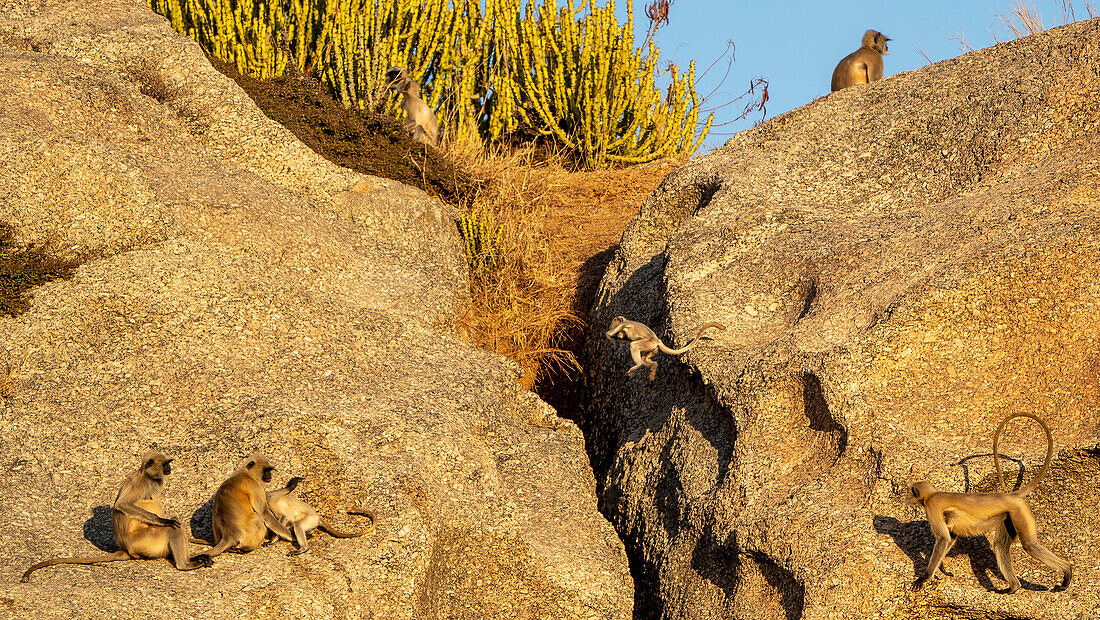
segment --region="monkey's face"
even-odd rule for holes
[[[928,482],[921,481],[910,486],[909,492],[907,495],[907,503],[911,505],[923,505],[923,501],[927,496],[931,494],[931,486]]]
[[[169,463],[173,460],[156,451],[150,451],[145,456],[143,463],[142,470],[146,477],[152,480],[162,480],[164,476],[171,473],[171,468]]]
[[[626,320],[624,316],[615,316],[610,323],[609,329],[606,333],[606,336],[609,341],[613,341],[618,334],[617,333],[620,327]]]
[[[880,33],[875,36],[875,48],[883,55],[888,55],[889,53],[887,43],[890,39],[884,35]]]
[[[252,478],[266,482],[271,482],[271,472],[275,470],[274,465],[263,455],[259,453],[254,453],[243,463],[243,468]]]

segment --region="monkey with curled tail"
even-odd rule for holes
[[[292,531],[293,537],[284,539],[294,541],[298,548],[287,553],[291,556],[309,552],[308,534],[316,529],[320,529],[337,538],[350,538],[362,536],[370,531],[375,526],[375,517],[371,512],[348,510],[348,514],[367,516],[371,521],[371,525],[366,529],[354,532],[345,532],[334,527],[320,515],[312,506],[298,498],[290,495],[304,478],[292,477],[284,487],[267,493],[267,502],[271,511],[286,528]]]
[[[694,339],[681,349],[672,349],[665,345],[648,326],[636,321],[629,320],[622,316],[617,316],[612,319],[610,328],[606,333],[607,340],[611,341],[620,336],[630,340],[630,351],[635,365],[627,371],[628,377],[644,367],[649,367],[649,379],[654,380],[658,364],[653,358],[658,351],[672,355],[679,355],[692,349],[698,342],[704,331],[710,328],[725,329],[724,325],[716,322],[708,322],[700,327]]]
[[[1024,497],[1036,488],[1039,482],[1049,471],[1054,449],[1051,431],[1042,419],[1032,413],[1015,413],[1001,420],[993,436],[993,456],[1001,489],[1000,493],[954,493],[937,491],[930,483],[923,481],[911,485],[907,503],[923,507],[935,541],[926,570],[912,585],[914,590],[919,589],[935,577],[943,559],[960,536],[980,536],[993,529],[995,533],[992,545],[998,569],[1008,583],[1007,594],[1020,589],[1021,583],[1015,574],[1010,553],[1010,546],[1018,539],[1027,553],[1044,564],[1062,573],[1062,582],[1052,589],[1056,591],[1067,589],[1072,579],[1072,564],[1051,552],[1039,542],[1036,520]],[[1007,491],[999,456],[999,439],[1007,422],[1018,417],[1026,417],[1038,423],[1046,434],[1047,452],[1040,470],[1028,484],[1015,491]]]

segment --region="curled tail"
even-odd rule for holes
[[[701,326],[693,340],[681,349],[671,349],[658,340],[658,347],[662,352],[667,354],[678,355],[688,351],[694,347],[704,332],[706,330],[712,327],[722,330],[726,329],[724,325],[716,322],[708,322]]]
[[[367,528],[354,532],[347,532],[336,529],[327,521],[323,519],[319,519],[319,527],[333,537],[342,538],[349,538],[361,536],[369,532],[374,528],[376,521],[373,513],[361,510],[349,510],[346,514],[365,516],[370,517],[371,523]]]
[[[366,529],[354,532],[347,532],[335,528],[325,520],[321,520],[318,525],[320,529],[321,529],[330,535],[337,538],[352,538],[361,536],[369,532],[371,528],[366,528]]]
[[[1047,424],[1035,414],[1029,413],[1017,413],[1008,416],[1000,422],[995,432],[993,443],[993,455],[1000,485],[1002,492],[1008,493],[1003,474],[998,449],[1000,437],[1007,422],[1018,417],[1026,417],[1034,420],[1039,423],[1046,435],[1047,441],[1047,450],[1044,462],[1038,474],[1034,476],[1028,484],[1010,493],[1015,496],[1022,497],[1033,491],[1039,482],[1048,472],[1052,459],[1054,448],[1052,434]]]

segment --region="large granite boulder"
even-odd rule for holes
[[[1100,528],[1096,528],[1100,474],[1100,379],[1100,20],[1089,20],[829,95],[744,133],[670,175],[631,222],[600,286],[587,353],[592,401],[582,425],[590,437],[603,509],[625,540],[636,580],[638,618],[1085,618],[1100,605]],[[948,491],[996,489],[990,441],[997,422],[1012,412],[1038,412],[1052,426],[1056,450],[1052,472],[1030,496],[1044,544],[1076,565],[1076,581],[1068,592],[1048,592],[1061,577],[1015,548],[1012,553],[1026,588],[1006,596],[988,542],[975,539],[956,545],[945,565],[955,575],[915,593],[908,586],[924,569],[933,541],[922,511],[904,502],[909,482],[923,478]],[[726,324],[682,359],[660,354],[656,381],[624,374],[631,364],[625,345],[602,338],[613,315],[649,323],[671,346],[682,346],[706,320]],[[1030,478],[1042,461],[1045,442],[1038,428],[1014,422],[1001,446],[1012,481]]]
[[[0,319],[0,373],[10,394],[0,400],[0,582],[0,613],[11,617],[424,618],[628,618],[634,595],[622,544],[596,508],[595,484],[579,430],[517,385],[518,367],[457,338],[453,318],[468,303],[466,267],[452,209],[412,188],[344,170],[320,158],[260,112],[236,85],[212,69],[198,47],[137,0],[19,1],[0,4],[0,221],[18,240],[83,263],[72,278],[37,287],[28,313]],[[318,533],[309,553],[288,559],[286,542],[243,555],[223,554],[210,569],[178,573],[165,561],[43,568],[25,585],[17,581],[28,565],[48,557],[95,555],[114,549],[109,510],[121,481],[153,447],[176,459],[165,489],[167,509],[200,536],[210,537],[210,498],[245,454],[257,449],[277,463],[276,483],[296,474],[307,478],[300,495],[346,530],[368,524],[345,509],[377,510],[378,526],[361,538],[337,540]]]

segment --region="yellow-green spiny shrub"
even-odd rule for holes
[[[421,83],[425,99],[438,113],[450,139],[476,137],[488,142],[512,136],[544,136],[565,147],[580,162],[593,167],[612,162],[641,162],[695,151],[710,128],[711,117],[699,128],[693,64],[685,75],[670,67],[670,84],[663,93],[656,85],[659,51],[650,41],[644,50],[633,48],[633,4],[627,0],[628,22],[620,27],[614,13],[614,0],[601,7],[576,7],[573,0],[560,8],[556,0],[406,0],[148,0],[152,8],[169,19],[175,29],[197,40],[209,53],[236,66],[241,73],[264,79],[283,75],[289,63],[318,76],[345,105],[397,112],[397,96],[383,89],[386,69],[400,65]]]
[[[465,242],[465,251],[471,275],[479,281],[486,281],[496,269],[500,260],[502,239],[504,230],[503,224],[495,227],[491,216],[483,206],[481,209],[470,211],[461,215],[459,226]]]

